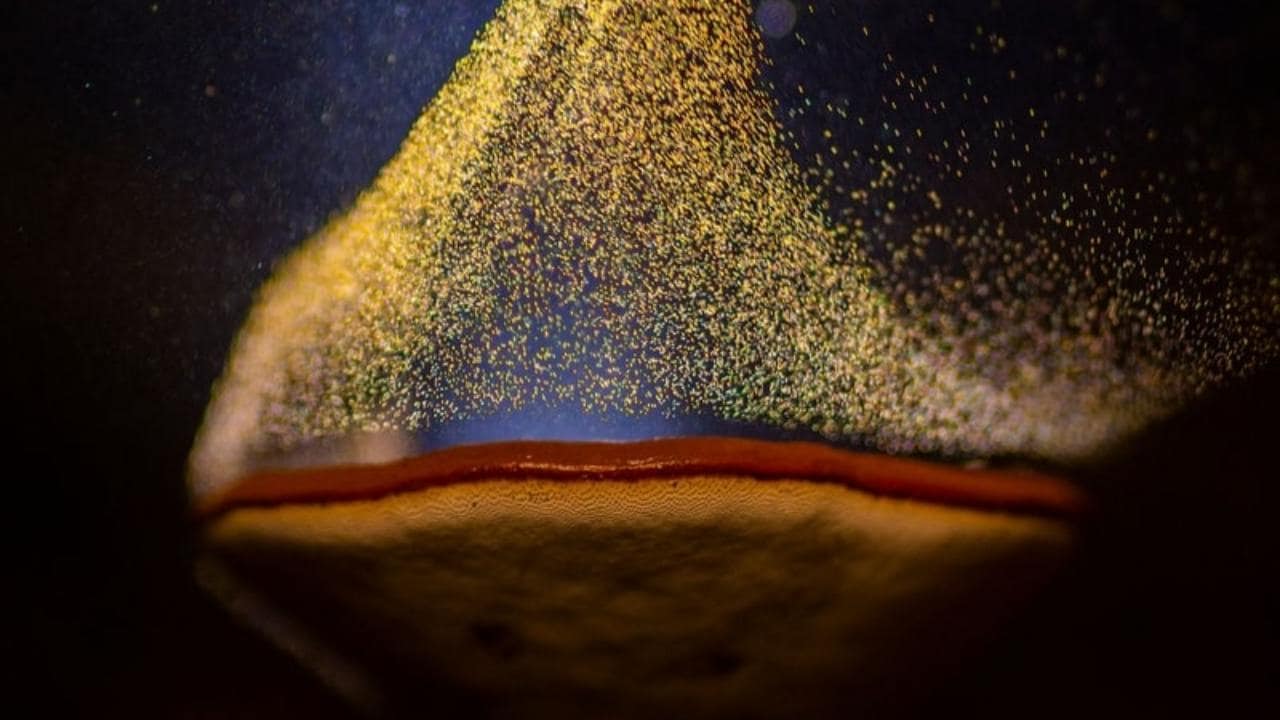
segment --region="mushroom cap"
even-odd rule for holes
[[[639,443],[507,443],[456,448],[389,465],[294,471],[251,477],[204,509],[207,543],[202,578],[211,590],[360,706],[395,715],[445,708],[470,715],[531,717],[596,716],[782,717],[909,710],[978,651],[986,634],[1047,579],[1069,552],[1083,497],[1067,483],[1034,473],[965,469],[842,451],[815,444],[705,438]]]

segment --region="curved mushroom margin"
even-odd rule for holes
[[[520,441],[457,446],[385,464],[333,466],[312,469],[268,471],[247,476],[224,491],[197,502],[194,514],[206,522],[234,509],[295,504],[315,504],[374,499],[405,492],[484,479],[510,479],[533,476],[558,481],[620,481],[706,474],[731,474],[764,480],[803,477],[811,481],[837,484],[881,496],[911,499],[946,505],[1066,519],[1078,518],[1089,509],[1086,495],[1066,480],[1030,470],[971,469],[913,459],[844,450],[812,442],[780,442],[728,437],[683,437],[620,443],[595,442]]]

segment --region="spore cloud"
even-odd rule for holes
[[[1274,359],[1278,285],[1270,267],[1227,250],[1184,257],[1168,245],[1217,233],[1212,218],[1196,209],[1170,206],[1153,216],[1141,197],[1160,197],[1175,179],[1115,171],[1115,153],[1067,148],[1031,106],[984,123],[993,156],[973,156],[962,97],[930,90],[945,85],[949,69],[936,65],[918,75],[896,69],[889,57],[877,72],[898,73],[899,96],[865,98],[867,106],[915,103],[950,121],[927,128],[884,126],[873,146],[848,148],[838,141],[869,114],[856,105],[793,101],[823,130],[818,152],[806,153],[788,130],[778,93],[804,98],[804,86],[779,88],[766,78],[769,61],[752,5],[718,0],[510,0],[499,9],[372,185],[347,210],[283,261],[261,291],[218,384],[191,461],[194,490],[204,494],[293,449],[353,436],[386,437],[534,407],[573,407],[588,415],[705,414],[732,421],[805,429],[841,444],[855,441],[893,452],[980,456],[1016,454],[1064,461],[1089,454],[1213,386]],[[979,165],[1006,178],[998,212],[948,191]],[[1007,39],[980,34],[981,51],[997,53]],[[1033,233],[1011,216],[1041,218]],[[1055,175],[1054,162],[1088,170]]]

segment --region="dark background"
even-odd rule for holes
[[[0,298],[7,309],[4,371],[9,470],[11,640],[18,702],[49,716],[344,717],[345,712],[327,690],[264,641],[236,624],[196,588],[189,568],[195,549],[182,482],[186,455],[231,337],[273,261],[353,199],[391,154],[495,3],[327,0],[314,3],[26,3],[7,12],[0,58]],[[1219,711],[1276,709],[1272,578],[1276,420],[1280,385],[1273,370],[1233,385],[1078,474],[1099,497],[1080,557],[1050,593],[997,640],[988,659],[928,702],[934,712],[980,709],[999,715]],[[1191,68],[1175,94],[1181,104],[1210,103],[1237,112],[1221,140],[1262,167],[1275,167],[1276,53],[1269,45],[1280,29],[1268,3],[1132,3],[1119,10],[1077,2],[1072,12],[1108,15],[1136,62],[1158,76],[1163,68]],[[1253,181],[1268,204],[1266,179]]]

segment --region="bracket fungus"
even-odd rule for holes
[[[278,266],[241,330],[191,455],[189,479],[206,538],[205,584],[364,707],[391,713],[449,706],[482,714],[780,716],[902,709],[904,697],[956,664],[1068,555],[1085,494],[1069,482],[999,457],[1055,468],[1092,455],[1216,385],[1274,359],[1277,288],[1270,271],[1232,273],[1229,255],[1194,244],[1218,231],[1211,201],[1179,201],[1186,189],[1106,128],[1069,124],[1104,98],[1105,76],[1037,69],[1055,63],[991,29],[906,43],[908,20],[930,31],[933,12],[881,26],[868,19],[847,26],[845,51],[809,41],[832,12],[848,23],[867,9],[711,0],[507,0],[487,25],[369,189]],[[1033,90],[999,84],[1016,74],[1041,76]],[[876,62],[842,67],[840,52]]]

